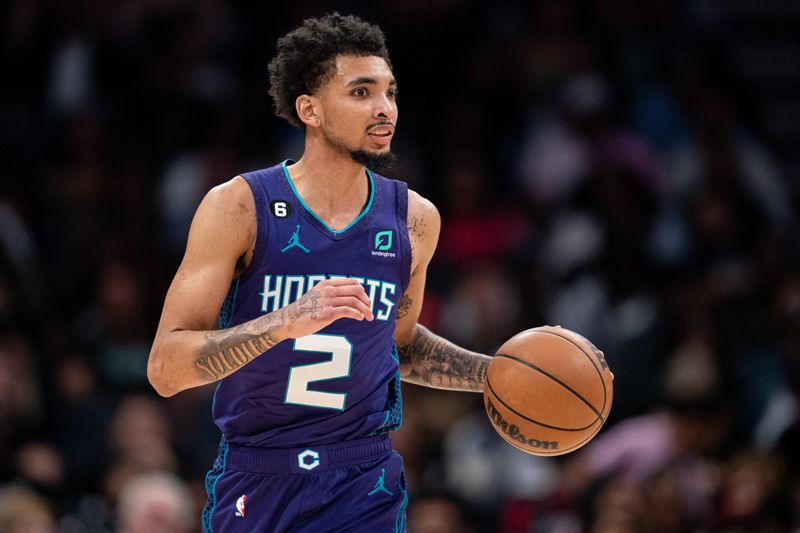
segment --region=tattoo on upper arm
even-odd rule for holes
[[[421,383],[440,388],[477,391],[482,391],[490,358],[461,348],[450,342],[433,334],[425,328],[418,325],[415,335],[407,345],[399,349],[399,354],[402,362],[411,366],[413,375],[412,381],[417,380]]]
[[[406,292],[401,298],[397,305],[397,313],[396,318],[400,319],[407,316],[413,304],[413,301]]]
[[[426,227],[425,218],[424,216],[412,216],[408,223],[408,227],[409,235],[420,237],[424,236]]]
[[[418,240],[425,236],[427,226],[424,215],[420,216],[411,216],[408,221],[407,226],[411,248],[412,258],[416,256],[415,255]]]

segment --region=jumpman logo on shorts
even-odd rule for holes
[[[391,496],[394,493],[385,488],[384,482],[385,470],[383,467],[381,470],[381,474],[375,485],[375,487],[372,491],[367,494],[370,496],[377,492],[381,491],[385,492]]]
[[[282,253],[288,250],[293,247],[297,247],[301,249],[306,253],[310,253],[310,250],[301,243],[299,239],[299,235],[300,225],[298,224],[295,231],[292,236],[289,240],[288,244],[285,248],[281,250]]]

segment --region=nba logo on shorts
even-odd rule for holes
[[[235,516],[240,517],[244,517],[245,515],[245,509],[246,495],[242,495],[236,502],[236,511]]]

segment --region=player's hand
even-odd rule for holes
[[[296,338],[314,333],[341,318],[372,321],[374,317],[371,308],[371,302],[362,285],[358,280],[346,278],[337,278],[324,280],[313,287],[297,300],[285,308],[285,319],[290,327],[291,337]]]

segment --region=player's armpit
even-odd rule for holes
[[[464,349],[443,338],[436,335],[423,326],[417,325],[411,340],[398,348],[401,377],[403,381],[434,388],[478,392],[483,390],[486,373],[491,357]]]

